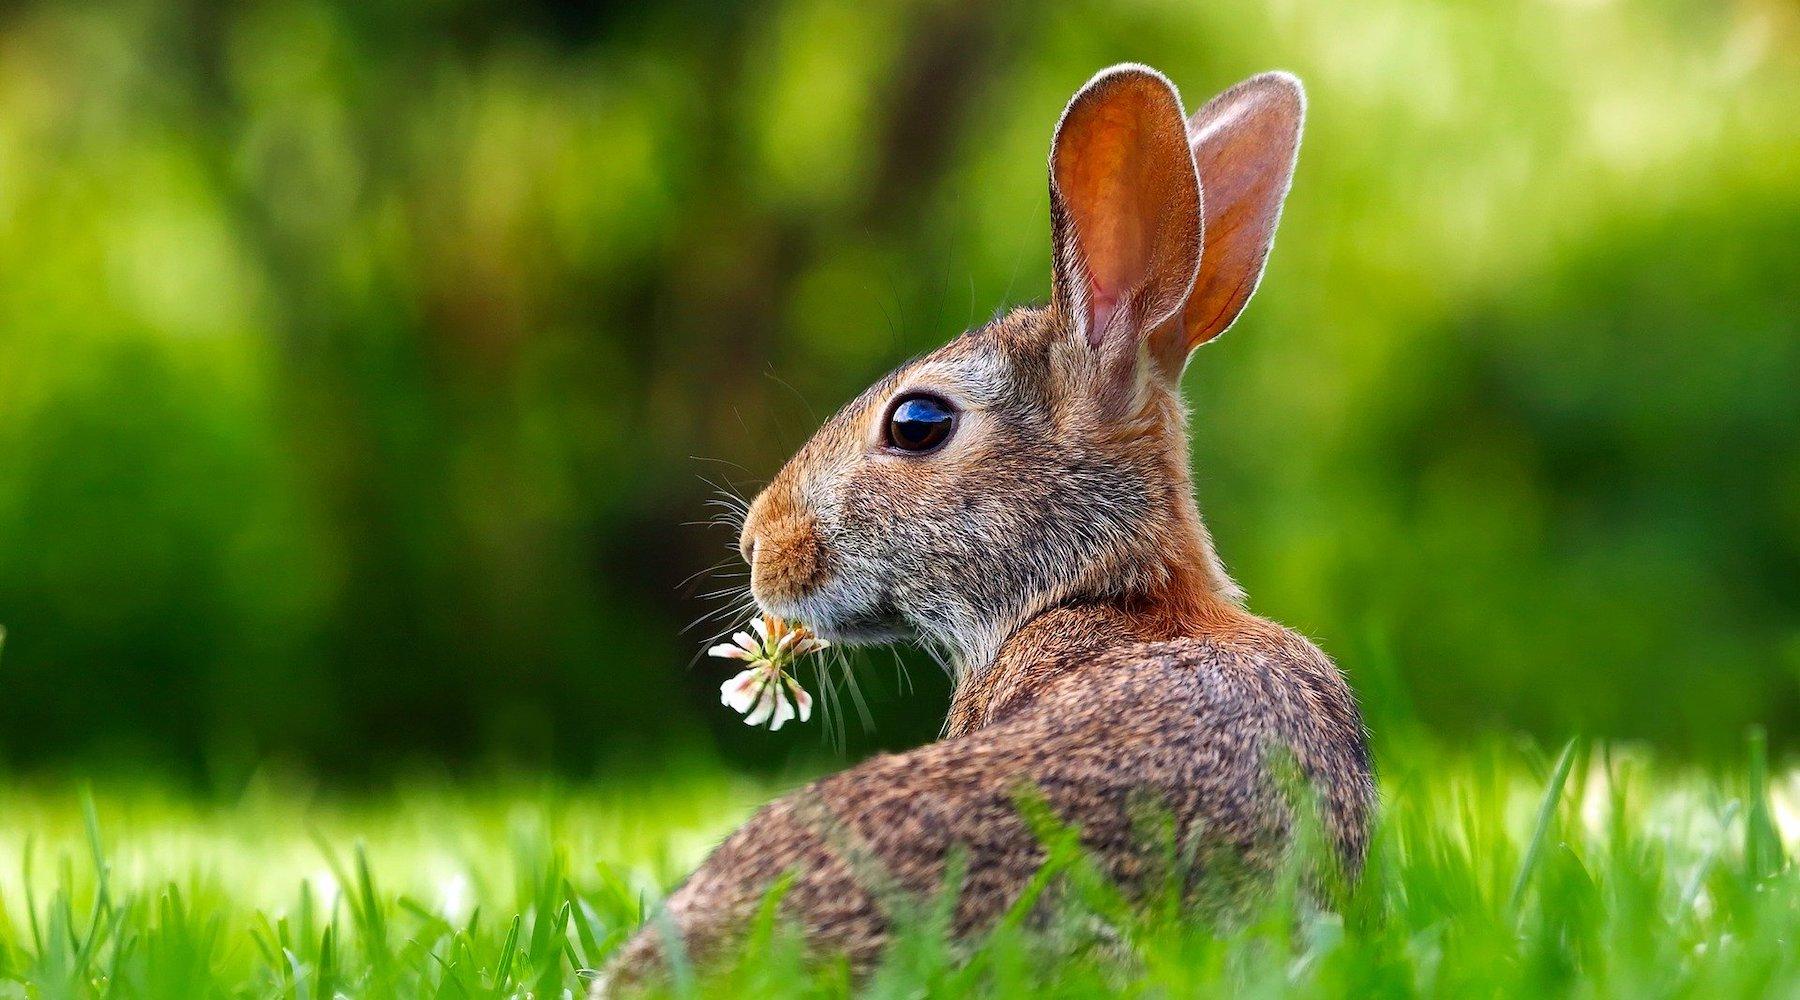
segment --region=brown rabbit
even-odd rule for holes
[[[1275,72],[1241,82],[1187,119],[1170,81],[1142,65],[1102,71],[1073,97],[1056,129],[1049,159],[1055,290],[1047,307],[1019,309],[895,371],[841,410],[782,470],[750,508],[740,541],[758,604],[840,642],[879,642],[911,636],[945,653],[957,685],[943,740],[910,752],[877,757],[770,804],[724,841],[614,960],[607,980],[632,983],[656,972],[672,934],[698,963],[728,947],[778,876],[793,874],[781,907],[818,951],[846,954],[859,971],[875,962],[889,933],[896,894],[919,901],[941,892],[953,852],[965,866],[954,915],[958,934],[977,934],[1013,902],[1045,856],[1018,809],[1021,789],[1031,788],[1128,890],[1154,867],[1133,824],[1141,797],[1160,802],[1204,857],[1231,856],[1259,885],[1289,844],[1290,809],[1269,762],[1283,755],[1310,781],[1343,864],[1354,873],[1364,856],[1374,797],[1364,730],[1352,694],[1331,661],[1303,637],[1249,613],[1216,556],[1192,495],[1179,377],[1191,350],[1229,328],[1259,283],[1295,163],[1305,104],[1297,79]]]

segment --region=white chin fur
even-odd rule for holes
[[[810,626],[816,634],[834,644],[847,646],[878,645],[899,641],[907,637],[907,631],[898,627],[855,624],[846,626]]]
[[[804,624],[820,637],[830,642],[847,645],[880,644],[904,639],[908,632],[899,622],[877,610],[878,602],[857,599],[862,595],[834,594],[829,586],[795,600],[768,600],[756,595],[757,606],[765,613]]]

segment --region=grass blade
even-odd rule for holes
[[[1581,742],[1581,737],[1577,736],[1568,741],[1560,754],[1539,806],[1534,827],[1523,859],[1509,895],[1508,912],[1516,915],[1531,877],[1540,860],[1541,854]]]
[[[1770,805],[1767,734],[1761,726],[1750,728],[1747,739],[1748,745],[1747,805],[1745,828],[1745,863],[1751,877],[1758,880],[1765,879],[1779,872],[1785,866],[1785,856],[1780,833]]]

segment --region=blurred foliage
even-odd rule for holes
[[[339,772],[497,758],[583,769],[620,754],[672,753],[707,726],[728,755],[767,760],[813,747],[817,730],[764,738],[712,708],[717,671],[688,668],[713,583],[685,581],[729,554],[726,533],[703,525],[713,484],[753,491],[828,411],[890,366],[1008,305],[1048,291],[1045,150],[1061,104],[1097,68],[1126,58],[1156,64],[1198,101],[1249,73],[1279,65],[1307,80],[1312,104],[1299,175],[1264,290],[1235,331],[1190,366],[1199,491],[1223,553],[1259,610],[1314,634],[1352,673],[1378,732],[1415,718],[1443,731],[1583,728],[1696,750],[1734,744],[1753,719],[1791,741],[1800,706],[1800,14],[1785,0],[1541,0],[1504,6],[1395,0],[1269,5],[837,3],[573,6],[469,0],[215,3],[16,4],[0,10],[0,618],[12,636],[0,667],[0,758],[18,766],[147,759],[205,773],[276,755]],[[942,719],[944,680],[915,662],[910,693],[878,653],[866,680],[883,744],[927,739]]]

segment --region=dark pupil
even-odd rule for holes
[[[953,415],[941,401],[928,397],[916,397],[902,401],[895,409],[890,420],[890,436],[894,447],[908,451],[923,451],[935,447],[947,438],[953,426]]]

